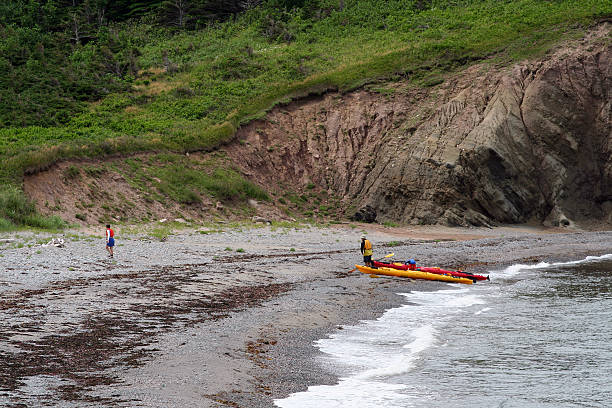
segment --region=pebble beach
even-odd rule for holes
[[[577,259],[590,255],[612,254],[612,231],[586,232],[518,226],[476,229],[457,229],[441,227],[385,228],[379,226],[339,224],[326,226],[278,227],[268,225],[225,228],[185,228],[160,239],[143,233],[123,233],[117,227],[115,257],[111,260],[104,249],[103,230],[98,236],[78,231],[64,234],[0,233],[0,312],[2,316],[0,374],[0,406],[111,407],[273,407],[274,401],[317,384],[333,384],[338,378],[321,362],[313,341],[364,319],[373,319],[400,302],[399,292],[436,291],[452,286],[446,283],[382,277],[376,279],[352,270],[360,262],[359,239],[364,232],[374,245],[374,259],[393,253],[393,260],[416,259],[418,264],[486,274],[495,280],[495,270],[513,264]],[[63,240],[62,246],[50,244],[52,238]]]

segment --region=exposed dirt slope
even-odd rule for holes
[[[372,85],[348,94],[333,93],[307,98],[273,109],[263,120],[255,121],[239,130],[236,140],[221,151],[247,177],[272,193],[273,202],[256,210],[258,215],[280,218],[305,210],[304,206],[293,208],[281,197],[288,192],[307,193],[301,199],[315,201],[308,212],[334,215],[340,212],[364,221],[391,221],[409,224],[486,225],[534,221],[556,226],[592,226],[593,221],[612,223],[612,166],[611,105],[612,69],[609,23],[603,23],[583,39],[559,49],[538,61],[526,62],[507,68],[488,63],[476,65],[446,78],[443,84],[421,89],[408,81]],[[92,208],[75,208],[71,203],[90,190],[91,180],[73,181],[65,178],[66,163],[25,180],[25,189],[44,212],[74,217],[75,211],[92,215],[92,221],[101,217],[95,196],[91,199]],[[199,218],[227,216],[214,202],[204,197],[200,206],[161,206],[139,195],[123,178],[110,172],[105,177],[111,183],[102,190],[120,187],[132,206],[120,208],[123,216],[167,217],[169,213]],[[314,196],[322,191],[330,194]]]
[[[242,219],[253,216],[262,216],[266,219],[280,219],[282,215],[272,202],[264,202],[232,200],[224,203],[200,192],[197,199],[189,203],[180,203],[168,196],[161,180],[147,170],[153,167],[162,167],[173,163],[160,163],[155,154],[140,154],[126,158],[110,158],[104,161],[86,160],[58,163],[48,170],[27,177],[24,184],[24,190],[29,197],[36,201],[39,211],[46,215],[55,214],[71,222],[94,224],[121,221],[127,222],[141,221],[185,219],[202,220]],[[212,159],[213,154],[195,153],[187,156],[169,155],[172,160],[181,159],[180,163],[198,171],[211,171],[204,165]],[[232,167],[232,163],[223,163],[222,166]],[[134,171],[134,163],[140,167]]]

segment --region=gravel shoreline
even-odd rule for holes
[[[358,250],[361,231],[366,230],[375,247],[375,258],[394,252],[397,260],[412,256],[422,264],[461,268],[478,273],[488,273],[512,264],[576,259],[612,252],[612,232],[567,232],[526,227],[504,227],[492,229],[453,229],[437,227],[394,229],[369,226],[336,225],[325,228],[236,228],[221,232],[206,230],[186,230],[170,236],[163,242],[142,235],[122,236],[118,230],[115,260],[106,259],[102,239],[76,234],[66,234],[64,248],[39,245],[50,237],[8,234],[0,238],[17,240],[0,246],[2,330],[0,336],[0,406],[115,407],[217,407],[221,406],[270,407],[273,401],[316,384],[333,384],[336,380],[332,367],[325,366],[312,342],[359,320],[374,319],[403,300],[397,293],[447,288],[449,284],[387,278],[373,279],[357,272],[347,273],[361,258]],[[491,283],[495,284],[495,272],[491,272]]]

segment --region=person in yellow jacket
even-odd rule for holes
[[[361,253],[362,253],[364,257],[364,261],[365,265],[371,267],[373,266],[372,259],[373,252],[371,243],[365,236],[361,236]]]

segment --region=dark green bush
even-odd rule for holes
[[[230,169],[216,169],[211,176],[205,176],[202,181],[205,189],[221,200],[244,199],[249,198],[268,201],[269,198],[265,191],[251,182],[245,179],[238,173]]]
[[[0,216],[16,224],[25,224],[26,217],[33,216],[36,212],[34,204],[25,197],[23,193],[14,187],[9,187],[0,191]]]
[[[58,216],[50,216],[46,217],[39,214],[31,214],[33,215],[26,216],[22,224],[27,226],[44,229],[51,230],[58,230],[66,228],[67,224]]]
[[[0,218],[0,231],[8,231],[13,230],[16,226],[12,222],[5,218],[1,217]]]

